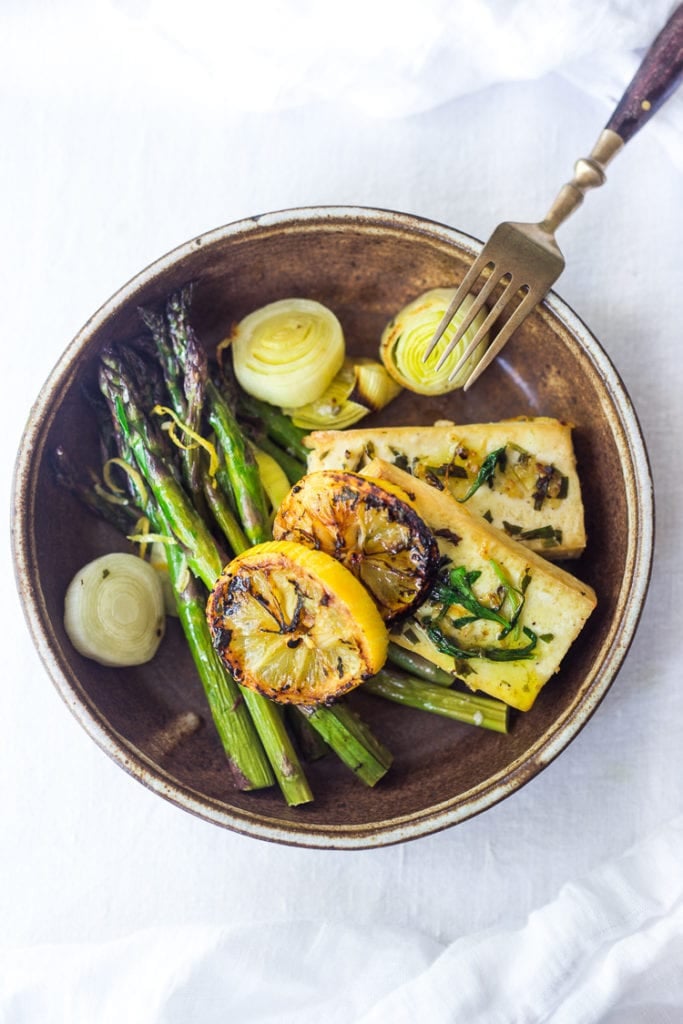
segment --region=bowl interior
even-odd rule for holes
[[[529,713],[515,716],[510,735],[500,736],[385,703],[357,692],[353,702],[396,756],[390,774],[374,789],[365,788],[332,756],[309,768],[316,801],[305,808],[287,809],[276,789],[247,795],[233,790],[191,660],[176,622],[171,620],[159,655],[147,666],[123,670],[106,669],[79,656],[69,644],[62,625],[63,594],[74,573],[92,556],[127,545],[115,531],[85,512],[78,502],[55,483],[49,454],[61,443],[78,463],[99,466],[97,431],[83,393],[83,384],[93,383],[101,346],[140,334],[137,306],[156,302],[189,279],[197,282],[193,306],[195,328],[211,352],[234,320],[268,301],[295,295],[318,299],[333,309],[341,320],[351,354],[376,355],[383,326],[402,305],[428,287],[458,283],[478,244],[448,228],[399,214],[342,209],[273,215],[221,229],[188,243],[146,270],[102,308],[66,352],[35,404],[18,461],[15,485],[15,557],[19,586],[37,647],[60,692],[98,743],[126,769],[173,802],[218,823],[263,838],[314,846],[357,847],[392,842],[433,831],[478,812],[523,784],[568,743],[594,710],[616,672],[632,637],[646,588],[651,550],[651,484],[638,426],[620,380],[596,341],[556,296],[526,320],[504,352],[470,392],[426,399],[407,392],[366,424],[425,424],[441,418],[474,423],[524,414],[546,415],[572,422],[587,519],[588,548],[569,570],[596,589],[599,604],[585,629]],[[168,743],[168,727],[188,710],[200,717],[202,725],[175,745]]]

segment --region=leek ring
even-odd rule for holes
[[[75,576],[67,588],[64,607],[64,624],[67,635],[79,653],[106,666],[131,666],[144,664],[156,654],[165,630],[165,616],[163,590],[157,571],[140,557],[125,553],[110,553],[88,563]]]
[[[423,362],[424,354],[455,294],[456,289],[436,288],[424,293],[401,309],[385,328],[380,343],[380,356],[389,374],[402,386],[419,394],[432,395],[444,394],[462,386],[488,346],[488,335],[482,340],[453,381],[448,380],[449,376],[463,352],[485,320],[488,310],[485,306],[479,311],[463,337],[438,372],[435,367],[475,298],[470,294],[466,296],[428,360]]]
[[[302,406],[319,398],[339,371],[344,361],[345,343],[341,325],[334,313],[321,303],[309,299],[291,298],[271,303],[250,313],[233,330],[231,345],[235,375],[240,385],[248,394],[276,406]]]

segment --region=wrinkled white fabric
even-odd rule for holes
[[[439,1024],[460,1021],[475,1024],[590,1024],[645,1020],[654,1024],[679,1024],[683,1005],[683,819],[678,819],[585,879],[564,886],[554,901],[536,910],[516,928],[492,929],[445,945],[428,936],[374,925],[360,930],[347,923],[293,920],[284,924],[148,929],[107,944],[48,946],[0,951],[0,1020],[9,1024],[92,1024],[184,1024],[191,1019],[209,1024],[230,1021],[253,1024],[385,1024],[413,1024],[417,1019]]]
[[[649,597],[633,647],[604,703],[570,747],[537,778],[497,807],[444,833],[401,846],[346,854],[267,845],[199,821],[151,794],[105,757],[64,708],[37,657],[21,617],[7,544],[0,601],[4,635],[0,715],[0,1020],[3,1024],[215,1021],[450,1022],[469,1024],[676,1024],[683,1019],[681,887],[682,785],[679,610],[683,605],[683,452],[679,437],[683,366],[680,356],[680,240],[683,235],[683,93],[678,93],[618,157],[606,183],[561,230],[567,267],[557,287],[603,343],[629,389],[648,445],[657,495],[657,549]],[[618,0],[357,2],[336,7],[308,2],[219,3],[148,0],[7,0],[0,11],[0,160],[3,374],[1,481],[9,508],[12,462],[31,403],[68,341],[106,297],[161,253],[209,228],[259,212],[321,203],[377,206],[415,212],[484,238],[502,219],[536,220],[594,140],[671,5]]]

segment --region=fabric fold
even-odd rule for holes
[[[552,902],[535,910],[519,928],[492,929],[445,944],[427,935],[381,926],[360,928],[349,922],[265,922],[233,927],[196,926],[147,929],[109,943],[8,949],[0,953],[0,1020],[9,1024],[92,1024],[120,1024],[183,1024],[190,1019],[210,1024],[231,1020],[246,1024],[367,1024],[407,1024],[426,1019],[432,1024],[600,1024],[625,1020],[677,1024],[683,1004],[683,818],[676,818],[619,858],[602,866],[583,880],[567,883]],[[646,1015],[656,1005],[656,1019]]]

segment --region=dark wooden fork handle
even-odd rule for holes
[[[679,4],[649,49],[639,68],[605,127],[619,135],[624,142],[628,141],[654,114],[677,87],[683,74],[683,4]]]

